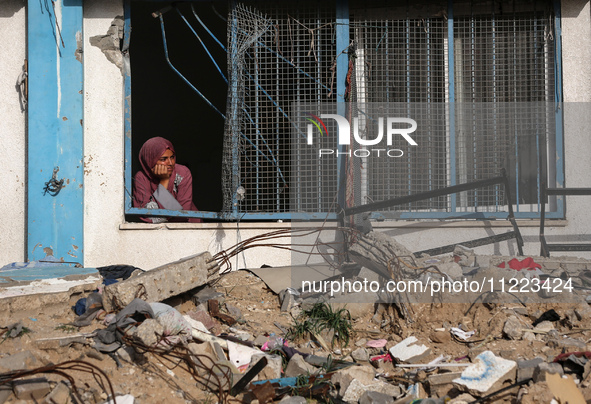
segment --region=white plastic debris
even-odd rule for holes
[[[476,332],[475,330],[467,332],[455,327],[451,327],[450,332],[457,337],[463,340],[467,340],[472,337],[475,333]]]

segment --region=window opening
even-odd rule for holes
[[[363,204],[418,193],[495,176],[504,168],[512,179],[513,206],[518,217],[537,217],[540,207],[538,187],[548,171],[560,178],[562,170],[555,162],[556,143],[561,141],[560,117],[555,104],[560,77],[555,74],[561,57],[556,51],[553,3],[543,0],[523,4],[512,1],[418,1],[402,4],[349,1],[350,47],[337,50],[336,1],[302,1],[286,2],[252,1],[231,4],[229,15],[224,2],[157,3],[135,0],[127,3],[133,27],[130,45],[133,137],[130,159],[135,170],[138,166],[136,158],[143,141],[152,136],[172,137],[180,161],[193,171],[194,201],[204,217],[224,219],[289,219],[294,212],[322,216],[334,209],[338,158],[318,160],[318,148],[335,146],[335,139],[320,139],[315,150],[304,143],[305,123],[292,118],[307,112],[292,104],[293,100],[308,105],[336,104],[335,61],[338,53],[347,53],[351,60],[348,73],[348,114],[359,119],[364,136],[375,131],[378,123],[369,105],[384,103],[402,116],[411,116],[417,121],[422,146],[398,159],[379,157],[347,159],[347,204]],[[491,187],[385,209],[373,217],[415,218],[502,217],[508,212],[502,187]],[[126,212],[136,214],[147,212],[128,208]],[[337,129],[329,123],[329,132]]]

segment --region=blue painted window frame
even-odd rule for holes
[[[131,124],[131,77],[128,70],[124,76],[124,130],[125,210],[125,214],[133,215],[199,218],[230,221],[241,220],[255,221],[260,220],[336,220],[336,214],[329,212],[305,213],[240,213],[236,211],[230,213],[197,211],[193,212],[158,209],[133,208],[131,198],[132,183],[131,152],[132,131]],[[561,9],[559,0],[554,1],[556,46],[555,51],[555,94],[556,156],[556,187],[564,186],[563,116],[562,97]],[[399,212],[395,218],[404,220],[423,219],[442,220],[440,219],[506,219],[509,212],[455,212],[456,200],[455,195],[451,195],[452,212]],[[337,31],[336,35],[337,47],[346,48],[349,41],[349,6],[347,0],[338,0],[337,5]],[[454,35],[453,0],[448,0],[448,44],[449,88],[450,100],[454,100]],[[337,59],[336,74],[338,108],[344,109],[345,78],[348,70],[348,58],[342,53]],[[125,28],[124,43],[124,50],[129,48],[131,25],[130,11],[131,1],[125,0],[124,5]],[[455,142],[454,101],[450,103],[450,161],[455,161]],[[565,218],[564,197],[556,197],[556,211],[546,212],[546,217],[552,219]],[[339,184],[343,183],[345,158],[339,155],[337,162],[337,176]],[[516,211],[515,216],[522,219],[539,219],[540,212],[522,212]],[[344,188],[338,187],[338,201],[344,206]],[[382,213],[376,212],[372,215],[373,219],[382,220],[390,218]],[[455,185],[456,181],[452,163],[451,185]]]

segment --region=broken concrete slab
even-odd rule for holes
[[[461,377],[452,381],[459,385],[464,386],[470,390],[470,394],[473,391],[484,393],[488,391],[498,382],[502,382],[507,379],[511,379],[515,378],[510,373],[516,369],[516,362],[504,359],[496,356],[490,351],[485,351],[476,357],[476,363],[466,368],[462,373]]]
[[[42,403],[45,404],[68,404],[70,399],[71,390],[64,382],[60,382],[53,389],[44,399]]]
[[[311,374],[315,373],[317,369],[313,366],[307,363],[301,355],[295,353],[290,360],[285,370],[285,377],[296,377],[305,374]]]
[[[39,362],[35,356],[29,350],[21,352],[15,354],[0,358],[0,373],[11,371],[21,370],[26,369],[31,369],[39,366]]]
[[[361,396],[368,391],[378,392],[391,397],[399,397],[402,393],[401,389],[397,386],[377,380],[373,381],[368,384],[364,384],[356,379],[351,382],[342,398],[343,401],[349,403],[356,403],[360,402]]]
[[[160,340],[164,334],[164,327],[155,319],[146,319],[132,333],[133,337],[146,346],[151,347],[155,347]]]
[[[387,394],[382,393],[375,391],[365,391],[359,399],[359,404],[394,404],[394,398]]]
[[[368,352],[367,349],[363,348],[358,348],[351,353],[351,356],[355,361],[360,362],[368,362],[370,357]]]
[[[253,381],[264,380],[268,380],[281,378],[282,368],[282,358],[278,355],[269,355],[260,353],[262,354],[252,355],[250,367],[254,366],[261,358],[263,356],[265,356],[267,360],[267,364],[253,380]]]
[[[391,277],[388,267],[391,260],[398,257],[408,263],[411,264],[414,257],[413,253],[405,247],[383,232],[372,231],[357,240],[350,248],[349,252],[350,256],[354,261],[362,266],[370,269],[385,278],[390,279]]]
[[[203,285],[219,277],[219,266],[209,252],[203,252],[159,267],[123,281],[106,286],[103,295],[103,304],[106,311],[112,311],[126,306],[135,298],[140,295],[143,300],[150,302],[160,302],[170,297],[178,295]]]
[[[398,344],[391,348],[389,351],[393,358],[397,359],[398,361],[410,363],[414,363],[429,355],[431,349],[424,345],[414,344],[418,341],[416,337],[412,336],[405,339]]]
[[[517,340],[521,339],[523,335],[524,329],[529,328],[529,326],[522,323],[518,317],[512,314],[506,321],[503,328],[503,334],[510,339]]]
[[[331,377],[331,382],[334,384],[339,386],[339,395],[343,397],[350,384],[353,380],[357,380],[366,386],[375,380],[375,370],[373,367],[365,366],[354,366],[347,368],[335,372]]]
[[[535,368],[533,372],[532,377],[535,383],[541,382],[545,382],[548,374],[557,374],[561,376],[564,374],[563,367],[558,363],[548,363],[545,362],[538,364]]]
[[[517,371],[517,382],[519,382],[532,378],[535,368],[539,365],[545,361],[541,358],[533,358],[535,359],[521,361],[517,361],[518,370]]]
[[[51,387],[47,379],[43,377],[39,378],[30,379],[22,380],[14,380],[14,387],[13,391],[17,399],[22,400],[34,400],[37,402],[47,395],[51,391]]]

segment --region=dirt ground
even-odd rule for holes
[[[522,305],[518,304],[418,304],[412,306],[413,322],[406,321],[391,307],[380,307],[352,303],[346,307],[351,312],[354,334],[348,346],[338,347],[331,353],[308,341],[289,342],[303,352],[352,361],[351,352],[363,346],[366,340],[387,339],[386,350],[411,335],[432,349],[429,355],[420,361],[426,363],[442,354],[453,359],[462,358],[463,362],[484,350],[491,350],[495,355],[517,361],[540,357],[549,362],[564,350],[554,344],[549,344],[547,334],[536,334],[533,340],[512,340],[503,335],[503,327],[508,318],[515,314],[525,327],[547,310],[554,309],[562,319],[553,323],[559,335],[574,338],[587,344],[591,339],[591,319],[589,315],[578,320],[568,315],[582,304],[558,304],[554,303]],[[178,359],[170,360],[149,352],[135,358],[132,363],[120,358],[121,367],[110,356],[98,353],[91,345],[93,339],[85,339],[86,343],[73,343],[62,347],[42,345],[41,339],[87,334],[104,327],[99,320],[79,329],[68,324],[76,318],[72,308],[75,302],[87,294],[73,294],[68,303],[49,305],[40,309],[15,311],[9,316],[12,321],[20,321],[26,331],[16,338],[7,337],[7,332],[0,339],[0,372],[7,372],[1,366],[3,360],[18,353],[30,353],[27,363],[29,369],[59,364],[69,361],[83,361],[103,372],[102,378],[99,371],[86,366],[78,370],[71,368],[63,371],[73,380],[83,402],[100,403],[105,401],[109,393],[107,379],[111,384],[116,395],[132,395],[137,403],[218,403],[218,396],[213,392],[198,387],[195,379]],[[238,322],[231,327],[220,322],[217,331],[233,335],[240,332],[250,334],[249,338],[273,335],[283,336],[283,330],[293,325],[295,312],[281,312],[279,297],[269,289],[261,279],[246,271],[237,271],[223,276],[214,286],[222,309],[225,303],[238,307],[242,315]],[[372,365],[377,368],[384,380],[394,381],[405,387],[412,383],[426,380],[432,373],[396,368],[390,362],[376,362]],[[514,390],[489,402],[542,402],[551,397],[544,382]],[[436,329],[456,327],[460,324],[466,330],[477,330],[469,342],[447,337],[438,339]],[[190,293],[164,301],[184,315],[197,308]],[[578,385],[586,400],[591,400],[590,381],[583,381]],[[50,381],[59,382],[66,379],[55,373],[43,373]],[[443,392],[440,388],[437,394],[459,395],[451,384]],[[386,353],[378,348],[367,348],[371,356]],[[241,395],[231,400],[251,402],[252,397]],[[25,402],[12,396],[6,403]],[[4,328],[10,324],[0,324]]]

